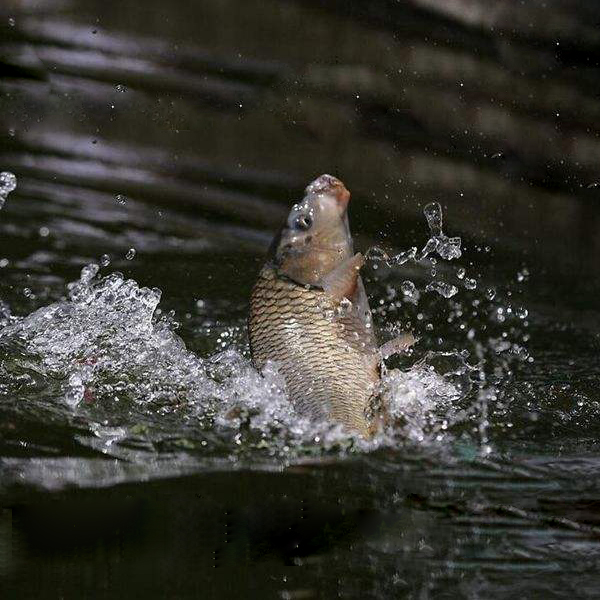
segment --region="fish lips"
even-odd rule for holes
[[[323,174],[308,185],[305,190],[305,199],[313,195],[328,195],[336,199],[338,203],[343,210],[346,210],[350,199],[350,192],[340,180],[333,176],[328,174]]]

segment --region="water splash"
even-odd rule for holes
[[[421,289],[432,294],[422,294],[411,279],[400,280],[397,291],[391,284],[376,305],[377,315],[395,314],[399,321],[386,320],[385,329],[395,336],[408,329],[423,339],[398,368],[383,370],[382,389],[391,419],[384,431],[368,442],[344,432],[337,424],[310,421],[297,414],[286,395],[284,381],[273,364],[259,375],[248,358],[243,333],[244,323],[230,324],[221,331],[212,347],[215,354],[201,357],[189,351],[177,332],[176,314],[160,309],[161,290],[142,287],[117,272],[101,278],[99,264],[83,267],[79,279],[67,285],[67,298],[18,319],[6,309],[0,315],[0,348],[19,348],[10,355],[18,357],[0,367],[0,394],[8,397],[44,389],[57,422],[77,423],[77,443],[132,462],[159,456],[185,453],[202,461],[217,455],[231,459],[292,461],[302,457],[371,450],[386,445],[446,443],[459,435],[476,436],[483,448],[491,446],[483,412],[494,409],[495,388],[512,361],[528,359],[527,351],[514,339],[526,325],[527,309],[504,301],[497,288],[478,291],[462,266],[454,272],[464,288],[459,292],[457,285],[436,278],[441,265],[434,256],[428,256],[432,280]],[[460,249],[458,238],[447,238],[442,231],[441,207],[428,204],[426,215],[432,236],[426,245],[445,260],[452,260]],[[384,262],[389,268],[417,260],[417,247],[391,256],[376,246],[366,253],[375,263]],[[444,301],[447,305],[443,329],[434,320],[442,315]],[[99,260],[103,267],[110,265],[110,257],[104,254]],[[445,337],[455,327],[460,338]],[[445,338],[435,337],[435,331],[444,331]],[[204,310],[204,300],[198,300],[197,307]]]
[[[425,216],[431,233],[431,237],[426,243],[419,256],[419,260],[422,260],[431,254],[436,253],[442,258],[446,260],[451,260],[460,258],[462,254],[460,237],[449,237],[444,234],[442,230],[442,212],[441,205],[437,202],[433,202],[426,205],[423,210]]]
[[[17,185],[17,180],[15,175],[12,172],[4,171],[0,173],[0,209],[3,207],[9,194],[16,189]]]
[[[391,256],[384,250],[376,245],[366,250],[365,257],[376,263],[382,262],[389,267],[401,266],[411,261],[421,262],[430,256],[431,270],[431,276],[435,278],[437,274],[436,261],[433,255],[437,255],[444,260],[449,261],[460,258],[462,254],[460,237],[449,237],[442,232],[443,221],[441,205],[435,201],[426,205],[423,210],[431,235],[419,254],[416,246]],[[458,288],[450,283],[435,280],[426,285],[425,291],[435,292],[447,299],[458,293]],[[403,290],[409,301],[413,301],[416,297],[416,288],[411,290],[412,289]],[[458,279],[464,279],[466,272],[465,268],[459,268],[457,274]],[[468,279],[464,287],[468,287]],[[377,264],[372,268],[377,269]],[[408,283],[413,286],[412,282]]]
[[[415,304],[417,304],[419,300],[420,295],[414,283],[409,280],[407,280],[401,283],[401,290],[406,300]]]
[[[89,402],[106,399],[111,403],[125,397],[130,401],[160,404],[181,402],[183,393],[182,386],[185,382],[195,383],[197,379],[205,379],[202,361],[185,350],[183,343],[171,330],[164,319],[156,318],[155,313],[161,294],[159,290],[139,287],[135,281],[125,279],[118,272],[97,280],[99,265],[92,264],[83,268],[79,280],[68,285],[68,299],[40,309],[0,331],[0,340],[18,340],[31,358],[35,358],[35,368],[40,374],[65,382],[69,405],[76,406],[87,398]]]
[[[449,299],[450,298],[458,293],[458,287],[439,280],[430,282],[426,287],[426,291],[432,291],[436,292],[445,298]]]
[[[437,441],[453,436],[475,436],[474,445],[483,456],[491,452],[493,442],[488,430],[488,414],[503,410],[503,392],[521,363],[534,361],[526,347],[528,340],[528,310],[514,302],[514,284],[508,283],[505,290],[499,285],[482,285],[461,264],[451,271],[439,261],[459,259],[462,255],[461,240],[444,235],[441,207],[437,202],[425,206],[424,212],[431,236],[415,259],[416,266],[429,279],[417,286],[412,280],[401,280],[404,272],[384,271],[380,276],[386,287],[386,300],[380,300],[374,311],[380,327],[390,338],[408,329],[420,340],[413,350],[414,367],[403,371],[390,371],[386,377],[391,393],[389,400],[390,409],[396,414],[395,423],[405,422],[410,429],[401,428],[403,436],[413,440]],[[462,375],[460,383],[453,380],[458,371],[448,364],[449,359],[458,361]],[[516,275],[518,284],[525,282],[529,272],[525,268]],[[434,388],[441,391],[443,398],[450,399],[448,405],[433,393]],[[446,425],[442,432],[439,428],[440,420]],[[431,374],[431,386],[426,385]],[[453,274],[457,281],[450,281]]]
[[[110,455],[136,461],[151,453],[170,451],[243,456],[258,452],[275,459],[291,460],[295,457],[333,452],[349,452],[366,450],[389,443],[397,444],[424,438],[425,413],[436,409],[440,397],[454,398],[457,393],[455,386],[448,384],[443,373],[425,372],[421,366],[407,375],[392,369],[384,378],[384,385],[391,384],[388,393],[396,412],[401,409],[405,419],[417,405],[420,417],[411,420],[411,433],[393,428],[369,443],[345,432],[340,426],[326,422],[313,422],[297,414],[286,395],[284,382],[275,365],[269,365],[261,375],[256,371],[240,347],[232,346],[211,356],[202,358],[189,351],[175,331],[174,316],[159,309],[161,290],[142,287],[117,272],[100,278],[98,264],[90,264],[82,269],[79,279],[69,284],[66,299],[39,309],[24,318],[11,317],[8,309],[3,311],[0,332],[0,347],[19,347],[19,357],[0,378],[9,383],[6,393],[23,390],[23,377],[30,377],[33,391],[44,387],[62,421],[78,423],[77,442]],[[422,386],[413,388],[419,399],[418,403],[407,393],[407,386],[420,381]],[[83,423],[87,432],[80,432]]]
[[[404,371],[393,369],[384,378],[383,384],[391,421],[394,425],[393,436],[396,440],[406,439],[419,443],[448,441],[453,438],[452,427],[465,420],[465,413],[459,409],[458,402],[469,394],[472,388],[471,375],[477,370],[468,364],[465,356],[457,352],[427,352],[423,358],[411,369]]]
[[[373,246],[365,252],[365,258],[375,261],[383,262],[388,266],[397,266],[402,265],[416,258],[417,251],[417,247],[412,247],[405,251],[403,251],[394,255],[390,256],[384,250],[377,246]]]

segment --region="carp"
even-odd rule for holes
[[[322,175],[307,186],[302,200],[293,206],[283,226],[272,242],[266,263],[261,270],[251,293],[248,327],[252,361],[260,372],[269,360],[276,364],[285,381],[287,393],[299,413],[315,419],[326,419],[342,424],[345,429],[369,438],[375,432],[384,412],[380,405],[380,386],[382,362],[388,355],[405,350],[414,340],[410,334],[403,335],[378,348],[370,308],[360,272],[365,259],[361,253],[354,253],[347,212],[350,193],[341,181],[330,175]]]

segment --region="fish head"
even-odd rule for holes
[[[348,223],[347,208],[351,194],[340,180],[330,175],[323,174],[306,187],[304,198],[293,206],[282,228],[273,241],[270,252],[270,257],[280,273],[303,285],[319,285],[324,277],[341,262],[353,254],[353,245]]]

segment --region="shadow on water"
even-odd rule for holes
[[[598,62],[600,58],[599,11],[592,3],[508,1],[492,7],[480,0],[341,1],[99,2],[95,0],[7,0],[0,8],[0,171],[14,172],[18,183],[0,213],[0,505],[0,587],[3,597],[111,597],[134,594],[163,597],[436,597],[595,597],[599,561],[598,354],[600,339],[596,268],[600,255]],[[297,421],[274,373],[261,378],[249,366],[245,322],[249,292],[272,235],[306,183],[322,172],[336,173],[352,189],[351,223],[359,249],[377,244],[390,255],[428,241],[423,206],[437,200],[444,209],[444,232],[461,237],[463,256],[454,262],[427,258],[389,267],[377,249],[365,275],[376,320],[385,338],[408,326],[422,339],[412,357],[397,364],[405,375],[390,375],[404,430],[370,446]],[[442,278],[457,291],[437,294],[426,286]]]

